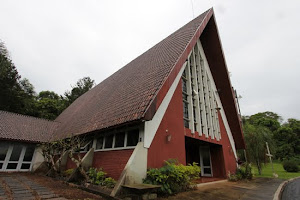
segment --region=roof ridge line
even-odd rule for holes
[[[151,99],[151,100],[147,106],[147,107],[141,117],[143,119],[148,111],[148,110],[151,106],[154,100],[165,83],[170,75],[173,71],[178,62],[187,48],[188,46],[191,42],[195,36],[201,26],[202,23],[204,22],[208,15],[211,11],[212,11],[214,15],[213,8],[212,6],[211,8],[206,11],[205,10],[206,14],[204,18],[203,18],[202,22],[198,27],[194,34],[191,38],[187,44],[185,48],[180,55],[173,66],[169,73],[166,77],[162,82],[161,86],[156,90]],[[192,20],[192,21],[199,17],[200,15],[198,16]],[[183,26],[183,27],[190,23],[191,21],[189,22]],[[175,32],[181,29],[182,27],[175,31]],[[173,34],[172,32],[171,36]]]

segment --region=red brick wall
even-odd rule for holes
[[[232,150],[230,142],[225,128],[224,123],[220,114],[219,112],[218,115],[220,124],[220,128],[221,134],[222,140],[221,138],[223,149],[223,154],[225,167],[226,175],[227,175],[230,170],[230,173],[235,173],[237,167],[236,162],[236,161],[233,150]]]
[[[108,174],[106,175],[113,178],[116,180],[118,180],[134,149],[127,149],[125,150],[101,151],[95,152],[94,153],[93,163],[92,167],[97,168],[101,168]],[[76,168],[76,164],[68,158],[67,162],[67,166],[66,169],[75,168]],[[82,158],[83,157],[85,153],[81,153]]]
[[[127,150],[123,150],[103,151],[99,151],[94,153],[93,163],[93,167],[100,168],[102,168],[107,174],[109,176],[115,179],[116,180],[118,180],[134,149],[128,149]]]
[[[154,168],[161,167],[164,163],[164,161],[170,158],[178,159],[179,162],[184,164],[186,163],[185,159],[185,146],[183,124],[183,114],[182,101],[181,80],[176,89],[169,105],[164,116],[150,147],[148,150],[148,162],[147,164],[148,168]],[[171,140],[169,143],[167,140],[167,135],[171,134]],[[165,131],[168,130],[168,132]]]
[[[185,148],[185,136],[197,139],[203,141],[211,143],[211,153],[213,169],[213,173],[214,177],[220,177],[225,178],[228,172],[234,173],[236,169],[236,163],[234,155],[226,131],[221,115],[219,114],[221,137],[222,137],[220,141],[214,140],[216,139],[206,138],[205,135],[199,136],[199,133],[192,134],[190,129],[184,127],[183,122],[183,111],[181,81],[180,81],[177,87],[169,105],[150,147],[148,150],[148,162],[147,164],[148,168],[154,168],[161,167],[164,163],[164,161],[171,158],[175,158],[179,160],[179,162],[184,164],[186,163]],[[167,136],[169,134],[172,136],[171,141],[167,143]]]
[[[76,168],[76,164],[69,158],[68,158],[66,166],[66,169]],[[83,158],[85,154],[86,153],[79,153],[81,154],[81,158]],[[76,157],[76,155],[73,156]]]

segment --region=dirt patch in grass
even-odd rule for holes
[[[39,184],[48,188],[56,194],[62,197],[64,197],[68,199],[83,199],[103,200],[105,199],[101,197],[82,190],[71,186],[66,183],[62,181],[58,180],[49,177],[28,173],[22,173],[22,175],[23,175]]]

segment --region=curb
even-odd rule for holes
[[[209,185],[220,183],[221,183],[229,181],[226,179],[224,180],[214,181],[206,183],[202,183],[196,184],[196,187],[200,187],[204,186]]]
[[[273,200],[281,200],[281,196],[284,189],[286,185],[290,182],[300,178],[300,177],[295,177],[297,178],[293,178],[283,182],[283,183],[280,184],[274,195]]]

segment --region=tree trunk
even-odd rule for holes
[[[259,175],[261,175],[261,166],[258,158],[256,161],[256,163],[258,170]]]

